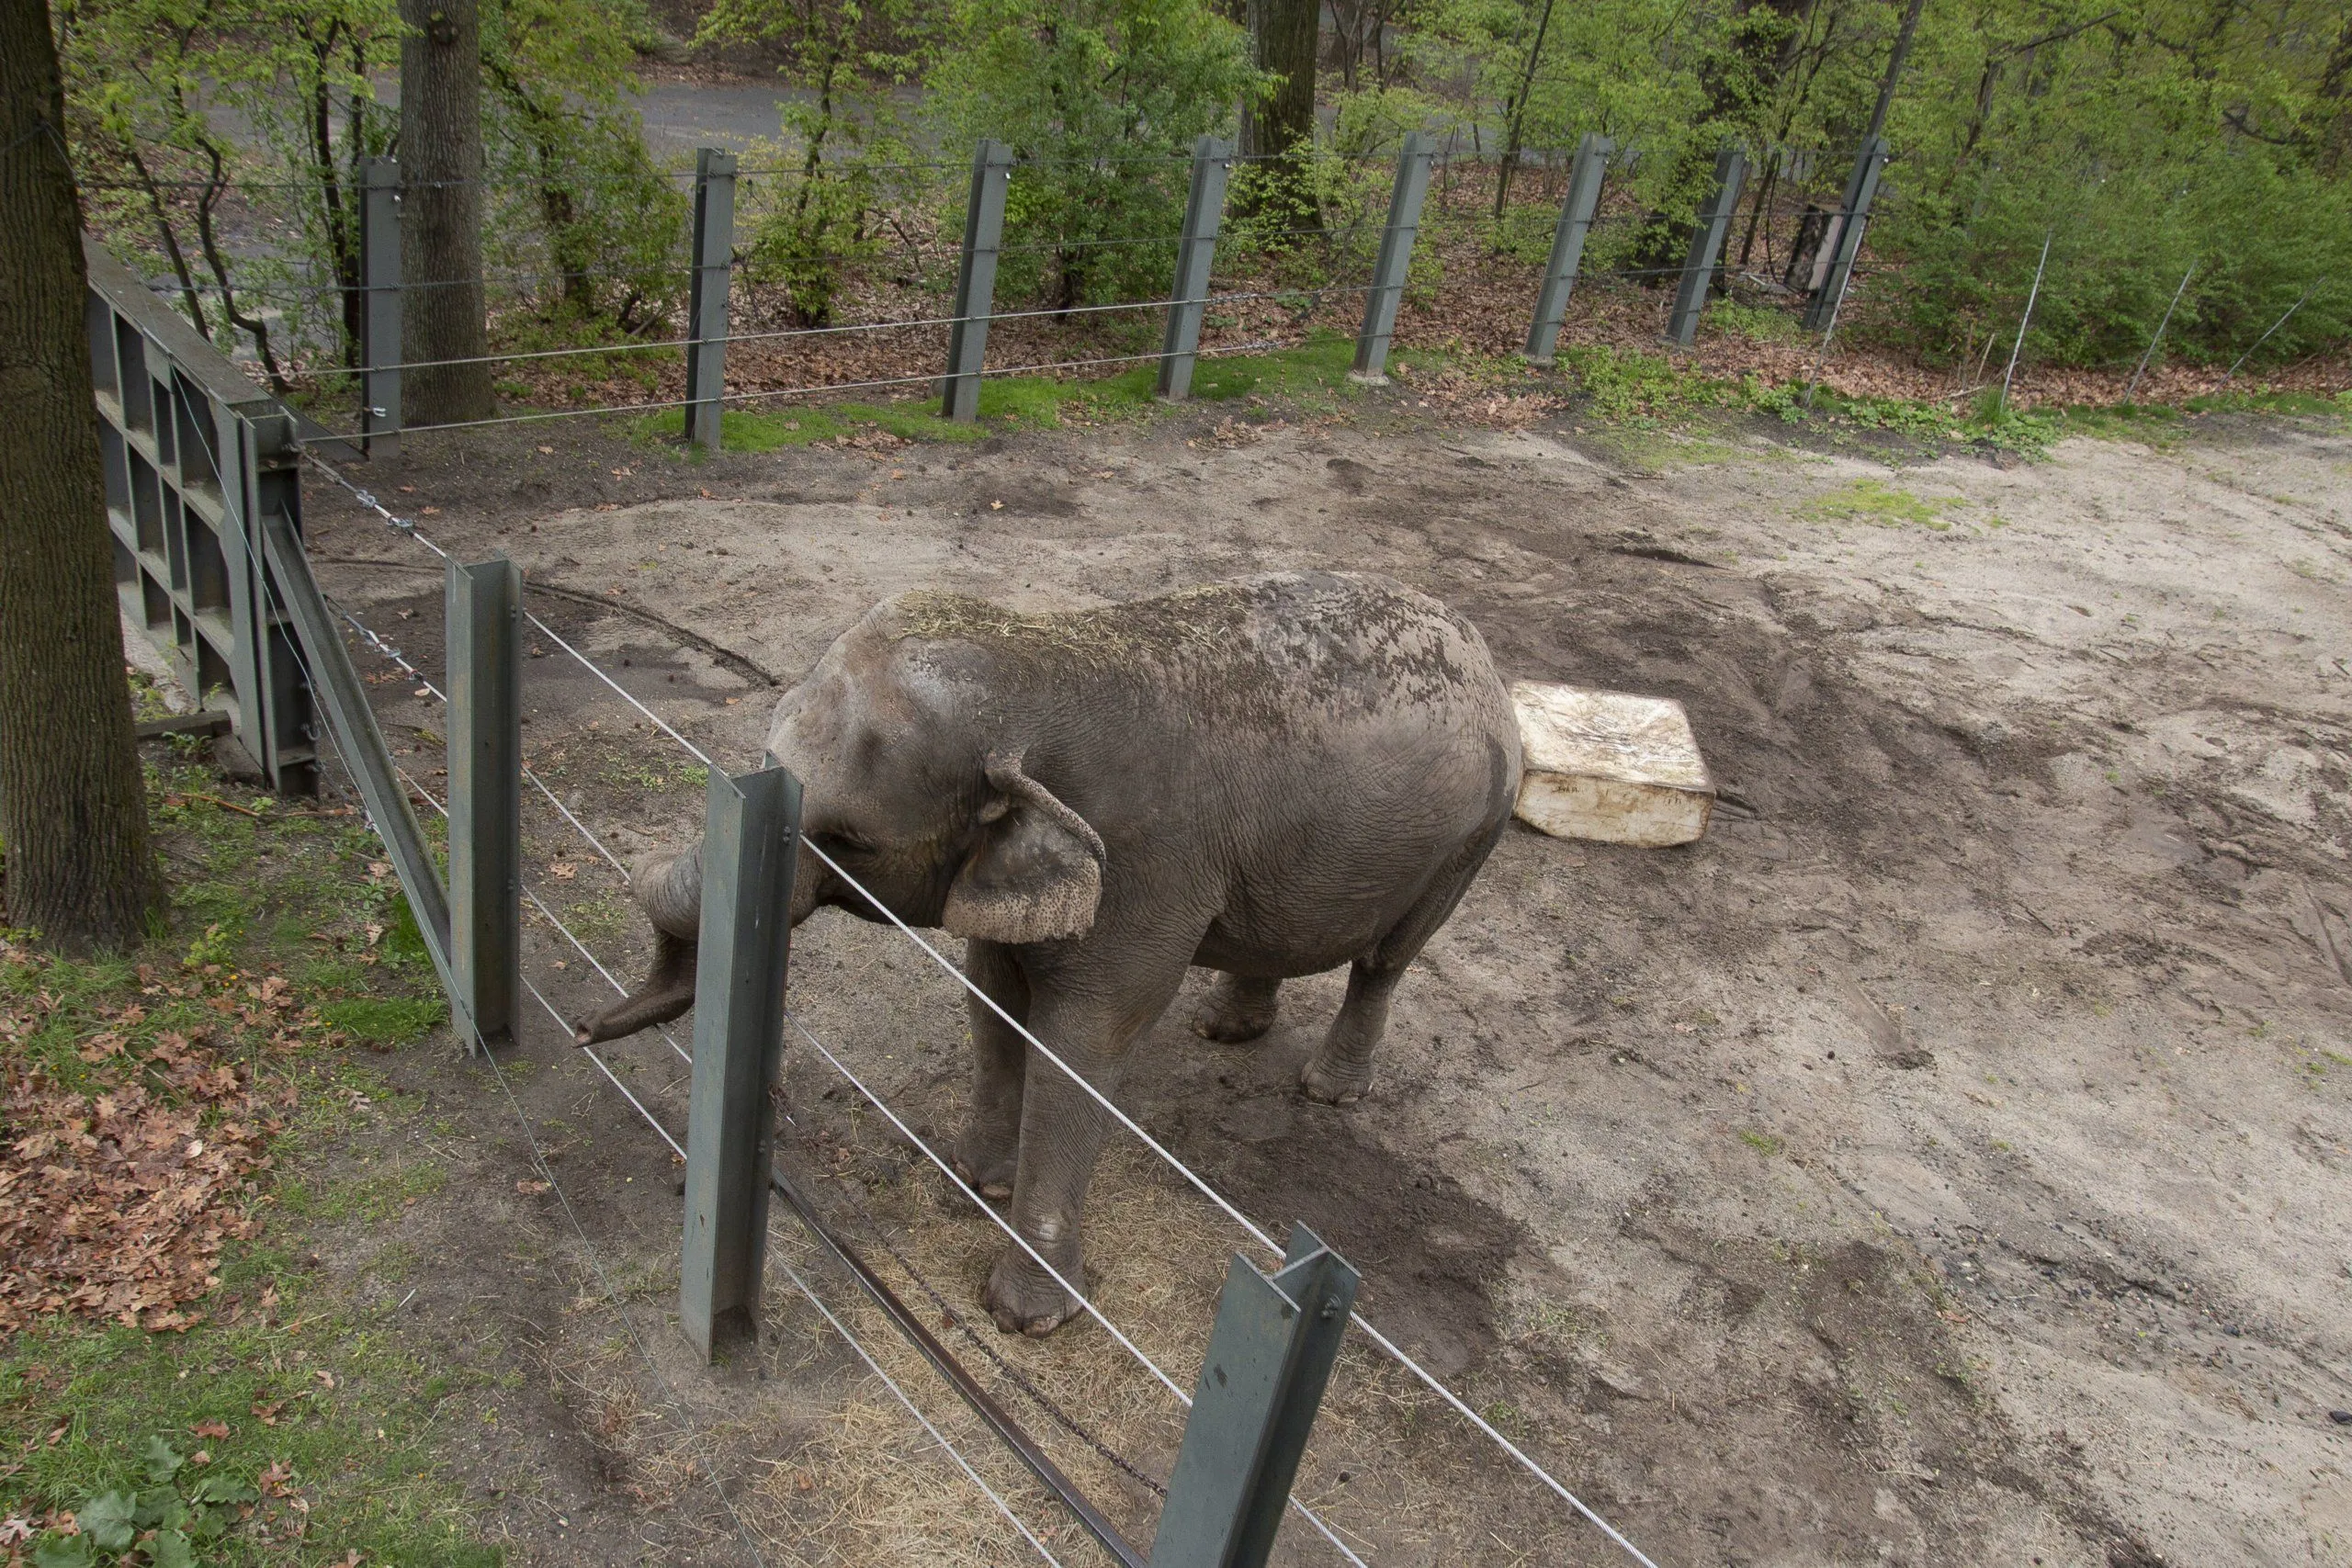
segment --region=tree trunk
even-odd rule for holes
[[[2347,85],[2352,84],[2352,17],[2346,17],[2324,67],[2316,97],[2328,115],[2320,131],[2320,168],[2332,175],[2352,158],[2352,95],[2347,95]]]
[[[1864,137],[1864,146],[1883,133],[1896,91],[1904,66],[1923,11],[1924,0],[1909,0]]]
[[[402,177],[403,360],[413,365],[476,357],[488,354],[481,253],[484,163],[480,110],[480,30],[476,0],[400,0],[400,15],[410,32],[402,39],[400,152]],[[488,418],[496,412],[489,365],[435,365],[403,373],[404,415],[413,425]]]
[[[78,198],[62,139],[62,84],[45,0],[0,0],[0,852],[5,854],[6,921],[68,947],[129,948],[141,941],[160,885],[146,832],[143,782],[131,725],[84,312],[86,288]]]
[[[1506,215],[1510,187],[1522,147],[1522,133],[1527,103],[1535,78],[1554,7],[1554,0],[1544,0],[1543,10],[1526,57],[1519,89],[1507,107],[1508,130],[1506,146],[1498,169],[1494,209],[1494,220],[1499,223]]]
[[[1267,95],[1244,106],[1241,153],[1266,159],[1255,205],[1260,210],[1303,227],[1313,224],[1316,208],[1306,178],[1304,154],[1311,149],[1315,128],[1316,85],[1321,0],[1250,0],[1249,13],[1256,64],[1281,78]]]

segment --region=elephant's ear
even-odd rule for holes
[[[978,841],[949,888],[943,915],[944,927],[957,935],[1014,944],[1079,936],[1091,928],[1100,898],[1106,852],[1100,837],[1086,820],[1022,770],[1020,756],[993,752],[987,761],[986,775],[994,792],[981,812],[982,829]]]

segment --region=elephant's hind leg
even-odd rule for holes
[[[1370,953],[1352,964],[1344,1001],[1323,1042],[1302,1073],[1303,1090],[1310,1100],[1345,1105],[1360,1099],[1371,1085],[1373,1055],[1384,1033],[1393,994],[1405,971],[1456,907],[1499,835],[1504,818],[1498,818],[1492,830],[1465,846],[1423,896]]]
[[[1208,1040],[1227,1043],[1240,1043],[1259,1039],[1272,1027],[1277,1014],[1279,979],[1246,977],[1220,971],[1208,997],[1193,1021],[1193,1031]]]
[[[1019,1034],[979,998],[967,993],[967,1012],[973,1045],[973,1090],[968,1121],[957,1142],[954,1162],[960,1176],[989,1198],[1011,1198],[1017,1172],[1027,1046]],[[966,974],[1012,1017],[1026,1021],[1030,998],[1026,978],[1003,946],[976,939],[967,942]]]
[[[1351,965],[1344,1001],[1323,1042],[1302,1073],[1302,1087],[1308,1099],[1328,1103],[1347,1105],[1361,1098],[1371,1083],[1373,1055],[1384,1032],[1393,993],[1410,954],[1392,965],[1374,960],[1358,960]]]

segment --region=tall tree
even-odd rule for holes
[[[1295,213],[1302,224],[1311,222],[1314,206],[1303,156],[1312,146],[1315,129],[1317,73],[1322,0],[1248,0],[1248,18],[1256,64],[1264,76],[1261,90],[1245,102],[1240,141],[1242,154],[1266,160],[1260,179],[1244,183],[1244,197],[1261,212]]]
[[[1505,150],[1499,164],[1494,206],[1494,217],[1499,221],[1507,210],[1510,186],[1524,144],[1523,136],[1530,97],[1554,11],[1555,0],[1543,0],[1532,39],[1526,52],[1524,70],[1517,89],[1506,104],[1507,134]]]
[[[428,367],[403,373],[404,414],[409,423],[423,424],[487,418],[496,412],[489,364],[447,364],[453,360],[479,360],[488,353],[481,235],[485,164],[481,123],[480,19],[476,0],[401,0],[399,12],[408,30],[401,42],[401,156],[403,182],[401,266],[410,287],[404,300],[403,359]]]
[[[1864,145],[1883,132],[1905,62],[1924,9],[1924,0],[1909,0],[1883,75],[1871,118],[1863,138]]]
[[[141,939],[159,886],[146,831],[143,790],[126,685],[84,310],[87,281],[81,248],[79,200],[63,138],[62,81],[45,0],[0,0],[0,403],[9,413],[0,423],[0,853],[5,853],[6,919],[68,947],[127,948]]]

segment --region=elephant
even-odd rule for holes
[[[1164,1012],[1192,965],[1218,972],[1193,1028],[1214,1042],[1247,1043],[1271,1028],[1283,980],[1349,965],[1345,999],[1302,1075],[1308,1099],[1343,1105],[1363,1095],[1397,981],[1462,897],[1510,818],[1523,765],[1512,700],[1475,626],[1434,600],[1379,575],[1305,570],[1251,576],[1099,608],[1031,615],[944,592],[912,591],[880,603],[838,638],[775,707],[766,750],[802,781],[802,830],[789,916],[796,925],[824,904],[880,920],[860,886],[907,924],[963,936],[967,976],[1105,1095],[1114,1094],[1133,1042]],[[1065,1280],[1082,1288],[1082,1203],[1111,1118],[976,997],[967,997],[973,1089],[953,1164]],[[657,947],[646,986],[576,1028],[582,1045],[667,1021],[693,1004],[701,870],[699,847],[649,863],[634,880]],[[986,1303],[1001,1329],[1046,1335],[1080,1309],[1068,1291],[1020,1247],[1008,1247],[991,1270]]]

